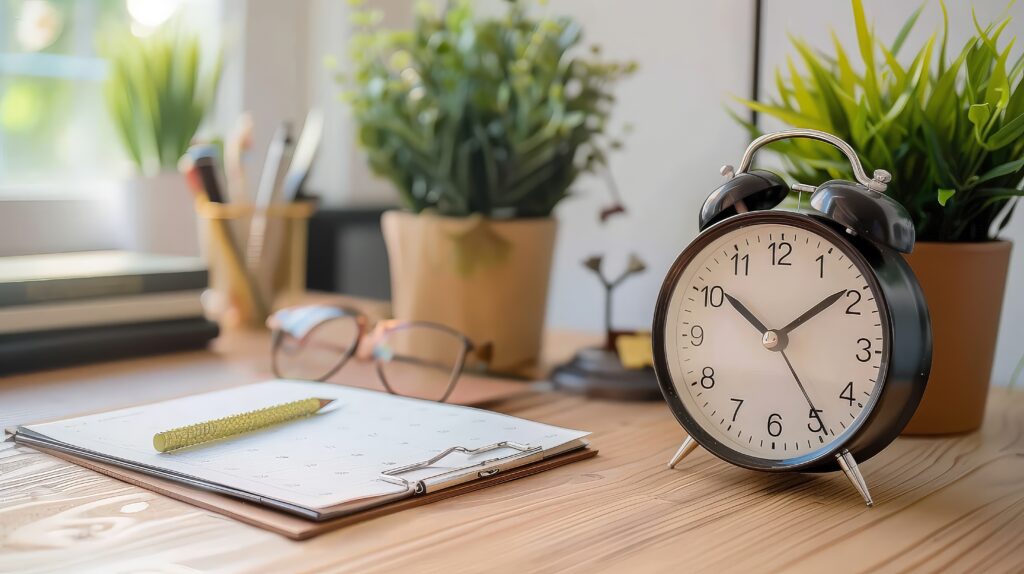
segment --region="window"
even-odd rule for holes
[[[108,115],[103,96],[103,85],[107,72],[107,63],[97,52],[97,39],[104,29],[130,27],[133,33],[144,34],[177,15],[190,28],[201,27],[204,40],[219,41],[220,3],[211,1],[139,0],[0,0],[0,197],[32,198],[48,195],[81,195],[131,173],[131,167]]]

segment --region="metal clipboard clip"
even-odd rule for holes
[[[404,487],[408,490],[420,495],[428,490],[425,481],[441,479],[449,476],[463,474],[468,470],[483,467],[475,478],[482,478],[496,474],[501,470],[500,466],[485,468],[490,465],[538,453],[542,450],[542,446],[533,446],[507,441],[503,441],[494,444],[473,448],[458,446],[451,447],[429,459],[404,466],[391,469],[381,472],[381,480]],[[510,448],[519,452],[503,456],[486,459],[472,464],[450,470],[414,481],[398,476],[413,471],[430,467],[451,454],[457,452],[472,455],[497,450],[503,448]]]

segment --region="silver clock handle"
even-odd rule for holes
[[[826,132],[810,129],[793,129],[763,135],[751,142],[743,155],[736,174],[745,173],[750,167],[754,154],[759,148],[776,141],[793,138],[803,138],[812,139],[828,143],[839,149],[847,158],[851,164],[856,180],[869,189],[879,192],[884,192],[892,178],[890,173],[882,169],[875,170],[872,177],[868,177],[854,149],[842,139]]]

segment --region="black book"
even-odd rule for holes
[[[200,317],[196,318],[153,322],[0,335],[0,375],[132,357],[204,348],[219,332],[217,324]]]
[[[202,290],[208,286],[208,271],[200,258],[147,254],[123,251],[96,251],[92,252],[64,253],[0,258],[0,307],[101,298],[180,291]]]

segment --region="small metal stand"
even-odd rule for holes
[[[601,348],[584,348],[579,351],[571,361],[558,367],[552,372],[551,379],[557,389],[590,397],[616,400],[633,401],[662,400],[662,396],[654,370],[650,368],[630,370],[623,367],[616,352]]]
[[[603,269],[604,255],[594,255],[583,261],[583,266],[595,275],[604,289],[604,311],[605,343],[604,347],[585,348],[578,351],[572,360],[554,369],[550,377],[557,389],[594,398],[630,401],[661,400],[662,396],[655,372],[651,367],[639,369],[628,369],[624,367],[616,350],[616,338],[627,333],[613,331],[612,326],[612,297],[614,290],[630,277],[646,270],[646,264],[633,253],[629,258],[625,269],[613,279],[606,276]]]
[[[847,450],[843,450],[842,453],[836,455],[837,461],[841,469],[863,498],[868,507],[873,507],[873,501],[865,481],[854,458]]]
[[[866,483],[854,458],[848,450],[844,450],[840,453],[836,454],[837,463],[848,479],[863,498],[867,507],[873,507],[874,504]],[[700,445],[689,436],[687,436],[678,450],[668,463],[668,468],[672,469],[695,449]]]

